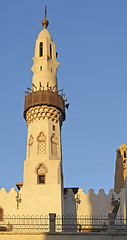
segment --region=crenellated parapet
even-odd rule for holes
[[[16,189],[14,187],[9,190],[11,191],[7,192],[7,191],[4,187],[0,189],[0,198],[2,194],[2,196],[9,195],[17,194]]]

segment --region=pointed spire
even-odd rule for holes
[[[49,25],[49,21],[46,19],[47,15],[47,8],[45,4],[45,17],[42,22],[42,24],[45,29],[47,29],[48,25]]]

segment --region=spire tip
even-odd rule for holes
[[[49,21],[46,19],[47,15],[47,6],[45,4],[45,17],[42,22],[42,25],[46,30],[49,24]]]

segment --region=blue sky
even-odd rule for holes
[[[41,22],[44,17],[44,5],[47,4],[48,10],[48,19],[50,24],[48,29],[55,43],[58,54],[58,60],[60,64],[58,68],[58,83],[59,89],[63,88],[70,105],[67,111],[67,116],[62,129],[62,138],[64,179],[65,187],[79,187],[83,188],[86,194],[91,187],[97,193],[99,189],[104,188],[107,193],[114,186],[114,179],[116,151],[122,143],[127,144],[127,112],[126,108],[127,102],[127,96],[126,92],[127,86],[127,0],[72,0],[67,1],[51,0],[28,0],[16,1],[5,0],[1,1],[0,10],[0,28],[1,32],[0,45],[0,72],[1,76],[0,85],[1,89],[0,100],[1,111],[0,124],[0,188],[5,187],[7,191],[17,183],[23,180],[23,165],[26,155],[27,128],[25,120],[23,118],[24,96],[24,92],[27,86],[30,87],[32,79],[32,58],[34,55],[34,48],[36,39],[42,28]]]

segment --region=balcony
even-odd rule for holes
[[[64,94],[59,95],[57,91],[48,90],[30,91],[29,93],[28,88],[25,96],[24,113],[24,117],[26,120],[26,113],[31,107],[44,105],[51,106],[52,106],[56,108],[60,111],[61,111],[62,117],[63,115],[63,120],[65,120],[65,105],[64,100],[63,98]]]

